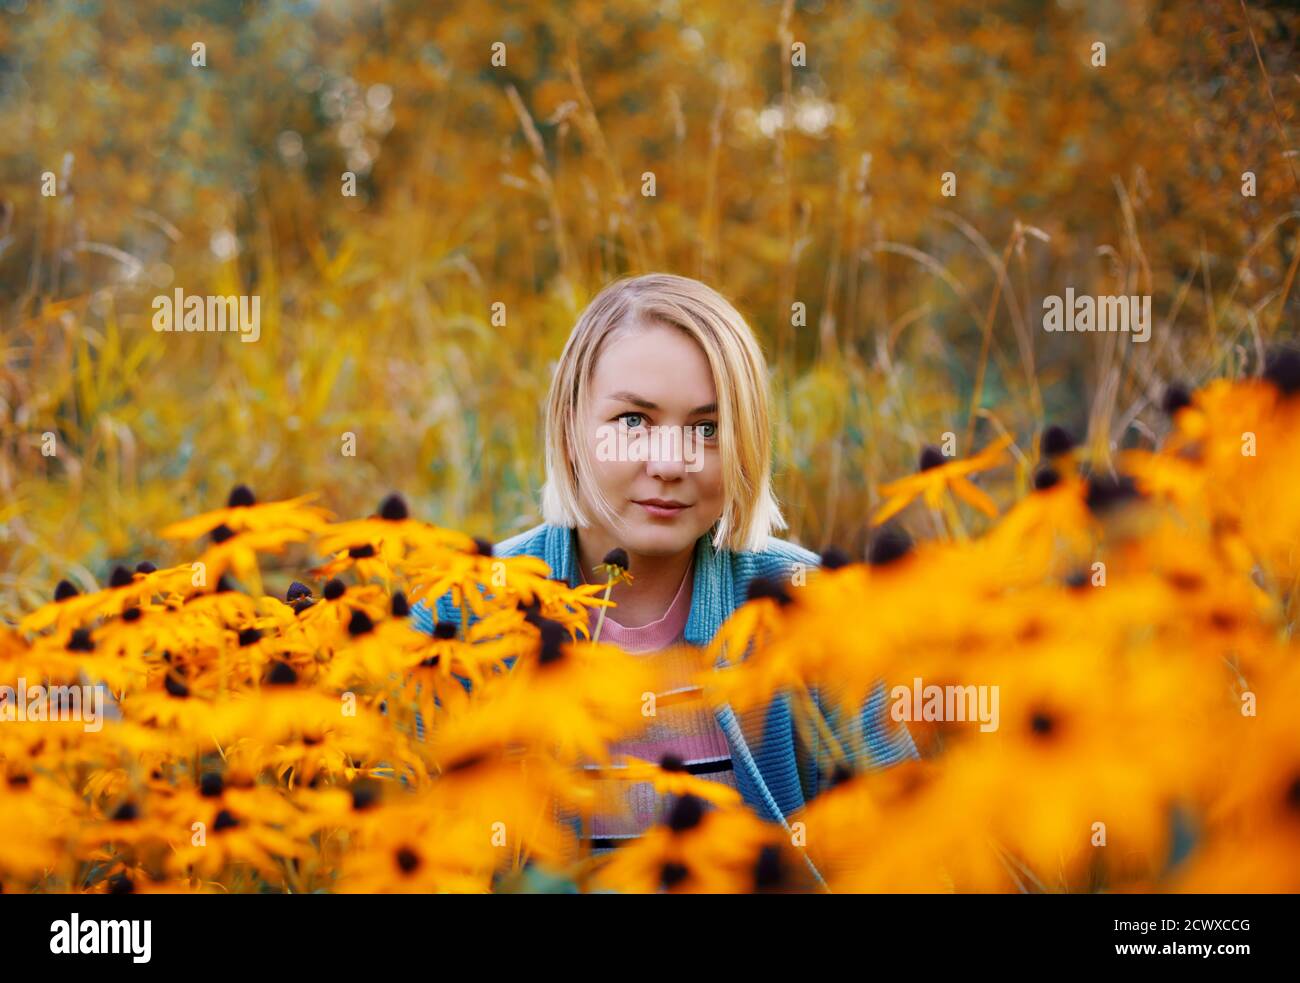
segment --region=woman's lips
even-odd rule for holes
[[[676,517],[690,507],[689,505],[677,505],[669,506],[643,501],[634,502],[645,510],[653,518],[667,519]]]

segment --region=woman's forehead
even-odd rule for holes
[[[665,406],[670,401],[696,406],[715,400],[715,386],[708,358],[698,343],[682,329],[669,325],[653,323],[616,329],[607,337],[594,366],[592,379],[594,395],[606,399],[617,393],[633,392],[650,402]]]

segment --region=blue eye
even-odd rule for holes
[[[717,436],[717,423],[710,421],[695,425],[697,432],[702,439],[711,440]]]
[[[643,420],[643,414],[632,412],[628,412],[619,415],[618,419],[622,420],[627,427],[634,428]]]

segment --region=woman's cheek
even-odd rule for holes
[[[720,458],[715,451],[706,455],[704,459],[704,467],[701,473],[702,483],[706,496],[720,507],[723,493],[723,478]]]
[[[601,460],[593,453],[591,463],[600,486],[616,509],[623,492],[634,478],[639,465],[635,462],[612,460],[607,461]]]

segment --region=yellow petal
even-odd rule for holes
[[[874,514],[871,519],[871,525],[879,525],[903,510],[915,496],[896,496],[891,499]]]
[[[955,476],[951,482],[952,491],[959,497],[989,517],[995,518],[998,513],[996,505],[986,493],[962,476]]]

